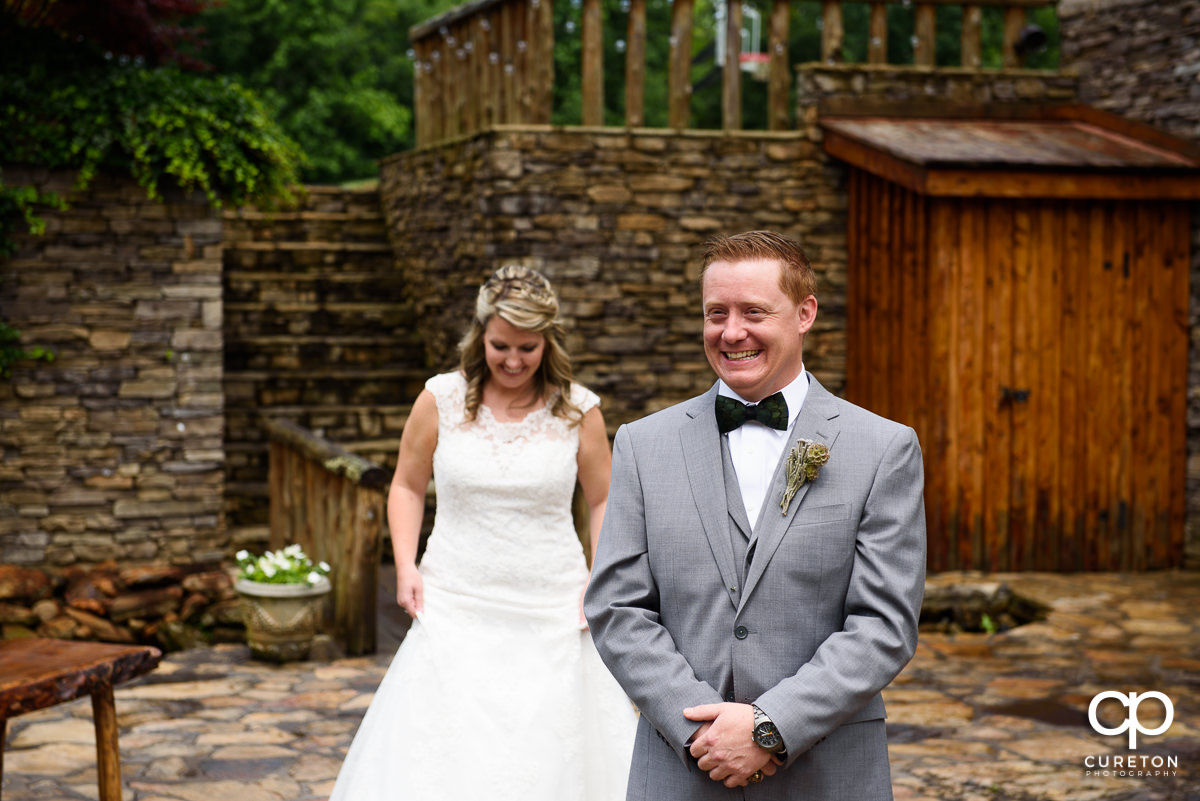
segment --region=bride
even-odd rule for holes
[[[414,620],[355,735],[329,801],[563,801],[618,801],[624,798],[636,721],[635,711],[597,656],[579,606],[589,573],[570,510],[577,476],[590,512],[590,541],[594,550],[607,498],[611,457],[598,396],[572,381],[556,299],[548,280],[532,269],[508,265],[495,272],[479,290],[474,318],[460,345],[460,371],[433,376],[416,400],[403,433],[387,505],[397,570],[397,601]],[[419,568],[415,558],[430,475],[436,476],[437,504],[434,527]]]

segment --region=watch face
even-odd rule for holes
[[[769,751],[778,747],[781,743],[781,736],[772,724],[763,724],[756,728],[753,734],[754,739],[759,746]]]

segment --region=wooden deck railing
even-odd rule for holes
[[[384,524],[385,488],[390,478],[384,469],[288,421],[264,418],[263,423],[269,434],[270,545],[273,549],[298,542],[314,561],[326,561],[331,565],[332,603],[330,626],[333,635],[352,656],[376,651],[376,597]]]
[[[914,8],[914,65],[922,67],[935,67],[936,10],[938,6],[960,6],[962,10],[961,43],[961,66],[967,69],[981,70],[983,15],[983,7],[998,7],[1003,9],[1004,17],[1002,52],[1002,68],[1020,67],[1024,58],[1017,45],[1027,22],[1027,10],[1057,5],[1058,0],[980,0],[973,2],[958,0],[873,0],[870,5],[867,64],[888,64],[887,45],[887,6],[901,3]],[[839,62],[844,38],[842,2],[826,0],[822,4],[822,61]]]
[[[414,53],[416,139],[418,147],[470,134],[501,123],[550,123],[552,107],[554,34],[552,0],[473,0],[410,29]],[[935,67],[936,8],[950,4],[962,7],[961,65],[968,69],[981,69],[983,7],[1003,8],[1003,67],[1019,67],[1022,59],[1017,47],[1029,9],[1056,5],[1058,0],[874,0],[870,3],[868,64],[887,64],[887,6],[901,3],[914,9],[914,63],[922,67]],[[687,128],[690,110],[694,0],[673,0],[669,33],[670,48],[668,74],[668,127]],[[788,54],[790,0],[773,0],[767,34],[768,76],[767,125],[772,130],[788,130],[792,58]],[[581,124],[595,127],[604,123],[602,0],[581,0]],[[625,54],[626,126],[644,126],[644,91],[647,31],[645,0],[630,0]],[[843,0],[823,0],[821,60],[831,63],[841,62],[844,39]],[[725,69],[722,94],[723,128],[733,131],[741,127],[741,70]],[[726,15],[725,64],[740,64],[741,3],[731,1]]]

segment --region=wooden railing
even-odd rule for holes
[[[411,29],[414,54],[416,139],[420,147],[507,123],[550,123],[552,107],[554,38],[552,0],[473,0]],[[1056,5],[1058,0],[876,0],[870,2],[868,64],[887,64],[887,6],[901,3],[914,9],[914,60],[916,67],[935,67],[936,8],[946,5],[962,6],[961,64],[968,69],[981,69],[983,7],[1003,8],[1003,67],[1017,67],[1022,61],[1018,46],[1029,9]],[[668,127],[687,128],[690,110],[694,0],[672,1],[668,77]],[[788,51],[790,0],[773,0],[768,27],[767,119],[770,130],[789,129],[790,60]],[[581,0],[581,75],[582,125],[603,125],[603,32],[601,0]],[[626,126],[644,126],[644,91],[647,31],[645,0],[630,0],[625,55],[626,95]],[[821,58],[828,63],[841,62],[844,41],[843,0],[823,0]],[[723,129],[741,129],[741,70],[724,69],[722,96]],[[735,0],[727,8],[724,64],[740,65],[742,5]]]
[[[326,561],[331,565],[332,603],[327,622],[332,634],[352,656],[376,651],[376,595],[384,526],[385,488],[389,479],[387,472],[358,455],[349,452],[288,421],[264,418],[263,424],[270,436],[269,480],[270,500],[270,547],[277,548],[298,542],[314,561]]]
[[[870,5],[867,64],[887,64],[887,6],[901,3],[914,8],[914,65],[921,67],[935,67],[936,10],[938,6],[962,6],[961,51],[961,66],[967,69],[981,70],[983,15],[983,7],[1001,7],[1004,13],[1002,68],[1020,67],[1024,58],[1017,45],[1027,23],[1028,9],[1057,5],[1058,0],[1006,0],[970,2],[959,0],[874,0]],[[840,62],[844,36],[842,2],[827,0],[822,3],[822,61]]]

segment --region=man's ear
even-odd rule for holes
[[[806,334],[811,328],[815,322],[818,306],[817,298],[813,295],[808,295],[801,303],[798,308],[798,314],[801,334]]]

